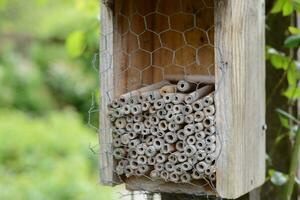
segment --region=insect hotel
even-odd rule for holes
[[[101,87],[100,131],[99,135],[100,147],[100,178],[102,184],[111,186],[124,183],[129,190],[136,191],[182,193],[198,195],[215,195],[224,198],[237,198],[263,184],[265,175],[265,105],[264,28],[264,0],[137,0],[102,0],[101,5],[100,83]]]

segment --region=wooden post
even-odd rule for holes
[[[265,39],[264,0],[217,0],[215,7],[215,20],[216,28],[215,33],[216,57],[217,68],[216,75],[217,88],[216,95],[216,105],[217,117],[216,122],[222,142],[222,149],[221,154],[217,162],[217,190],[222,197],[231,198],[236,198],[240,194],[244,194],[263,184],[265,176],[265,130],[262,129],[265,124],[265,57],[264,49]]]

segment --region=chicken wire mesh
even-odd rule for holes
[[[100,51],[100,82],[105,90],[101,92],[101,104],[98,110],[106,115],[100,115],[100,147],[104,146],[104,151],[100,152],[100,157],[106,159],[110,157],[114,157],[113,161],[101,165],[100,171],[109,168],[115,175],[113,182],[108,184],[131,183],[136,182],[133,190],[145,190],[145,186],[139,185],[138,179],[149,182],[158,183],[151,191],[161,191],[159,187],[166,183],[171,185],[177,192],[186,192],[183,187],[192,187],[200,192],[204,190],[210,190],[216,193],[215,187],[216,183],[215,164],[221,149],[221,143],[215,127],[215,115],[214,96],[218,89],[214,87],[215,60],[214,31],[214,6],[212,0],[156,0],[152,1],[142,0],[119,0],[114,3],[113,7],[114,23],[112,31],[106,31],[102,26]],[[105,81],[101,80],[105,76]]]

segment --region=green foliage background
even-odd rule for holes
[[[98,181],[97,146],[97,137],[95,131],[88,128],[88,114],[93,94],[97,97],[97,62],[99,22],[99,5],[97,0],[0,0],[0,200],[30,200],[53,199],[58,200],[73,199],[102,199],[108,200],[117,198],[113,194],[112,189],[99,186]],[[92,116],[92,125],[97,127],[97,116]]]

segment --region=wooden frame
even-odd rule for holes
[[[215,0],[215,61],[216,65],[215,70],[217,92],[216,97],[217,115],[216,124],[221,140],[221,153],[217,161],[217,181],[216,192],[205,188],[194,187],[182,185],[179,189],[172,184],[160,183],[138,178],[129,179],[126,183],[127,189],[138,190],[143,190],[155,192],[176,192],[194,194],[217,194],[223,198],[236,198],[263,184],[265,175],[265,84],[264,31],[264,0]],[[114,76],[119,70],[113,66],[114,60],[112,56],[114,51],[114,46],[117,42],[114,37],[114,8],[112,0],[101,1],[101,41],[107,45],[101,47],[100,59],[101,99],[100,125],[102,130],[99,134],[100,146],[100,175],[101,183],[108,185],[117,185],[120,180],[114,175],[113,168],[114,164],[111,154],[111,145],[112,137],[109,130],[109,124],[105,119],[107,114],[106,105],[111,98],[124,92],[117,86],[115,89]]]

